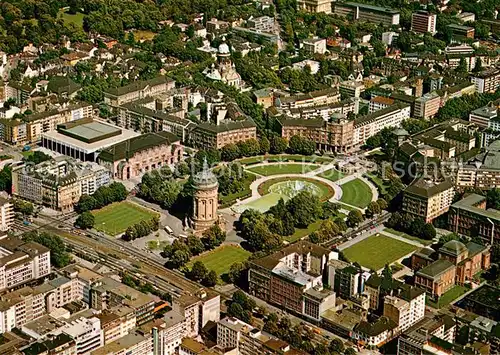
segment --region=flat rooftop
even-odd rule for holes
[[[87,154],[92,153],[98,150],[103,149],[122,142],[131,138],[139,136],[139,133],[129,130],[123,129],[113,125],[101,121],[93,120],[95,121],[74,125],[59,125],[57,130],[44,133],[42,136],[47,139],[53,141],[82,150]]]

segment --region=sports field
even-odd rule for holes
[[[346,176],[339,171],[335,169],[331,169],[326,171],[325,171],[322,173],[317,175],[317,176],[328,179],[329,180],[334,182]]]
[[[208,270],[214,270],[219,276],[228,272],[232,264],[236,262],[242,262],[248,259],[251,254],[250,252],[238,246],[230,245],[225,245],[217,248],[207,253],[192,259],[188,266],[190,268],[192,264],[196,261],[201,261],[205,265]]]
[[[95,223],[94,228],[99,231],[101,231],[109,235],[114,236],[121,234],[130,226],[135,224],[143,220],[147,220],[159,214],[157,213],[130,202],[123,201],[121,202],[111,204],[99,210],[92,211],[92,213],[95,217]]]
[[[247,170],[254,173],[265,176],[284,174],[303,174],[312,171],[316,170],[319,166],[314,164],[287,164],[280,163],[276,164],[271,164],[265,165],[249,168]]]
[[[372,193],[370,187],[366,183],[359,179],[355,179],[341,185],[342,193],[341,201],[347,204],[358,207],[364,208],[371,202],[372,198]]]
[[[376,234],[365,239],[353,245],[342,251],[345,257],[351,262],[357,262],[363,266],[376,271],[382,268],[387,264],[390,264],[410,253],[418,248],[418,247],[384,235]]]

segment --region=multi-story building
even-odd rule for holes
[[[471,22],[474,22],[475,20],[475,14],[470,12],[463,12],[461,13],[456,15],[458,19],[459,18],[463,23]]]
[[[448,315],[431,317],[427,316],[401,334],[398,339],[398,355],[420,355],[427,354],[428,345],[432,343],[431,338],[437,344],[439,340],[454,343],[455,320]]]
[[[385,297],[384,304],[383,315],[397,324],[399,331],[404,331],[424,318],[425,310],[425,292],[423,289],[412,287],[406,287],[401,292],[396,295],[388,296]]]
[[[134,311],[132,308],[125,306],[117,306],[107,310],[105,310],[95,316],[100,320],[101,328],[103,332],[103,344],[108,344],[122,338],[131,332],[136,326],[136,316]]]
[[[290,96],[280,96],[276,97],[275,102],[275,106],[279,109],[284,111],[301,108],[335,104],[340,101],[340,95],[339,91],[335,88],[326,88],[328,89],[313,91],[305,94]]]
[[[500,86],[500,70],[495,68],[491,68],[483,71],[477,74],[473,74],[471,77],[471,82],[474,83],[477,93],[491,93],[496,91]]]
[[[359,99],[351,98],[336,103],[296,108],[281,110],[284,115],[293,118],[309,119],[321,117],[324,121],[334,121],[338,118],[346,118],[349,112],[358,113],[359,107]]]
[[[422,218],[427,223],[431,223],[434,219],[448,211],[453,199],[455,191],[454,190],[452,181],[449,179],[442,179],[438,180],[425,178],[419,178],[405,189],[403,195],[403,203],[402,210],[418,218]]]
[[[292,348],[287,343],[236,318],[228,317],[221,320],[217,323],[217,345],[224,350],[237,349],[237,353],[243,355],[278,354],[303,354],[302,352]]]
[[[184,316],[174,311],[170,311],[165,314],[163,319],[163,323],[159,326],[157,326],[157,330],[158,334],[160,348],[158,354],[169,355],[175,354],[181,343],[183,338],[187,336],[187,329]]]
[[[90,289],[90,306],[95,309],[101,310],[105,310],[112,307],[125,305],[133,309],[135,314],[137,326],[152,321],[155,302],[153,297],[140,292],[109,277],[104,277]]]
[[[43,133],[47,133],[56,129],[57,125],[85,118],[90,118],[93,113],[92,105],[82,103],[68,106],[60,109],[41,112],[32,114],[24,117],[23,121],[13,120],[0,120],[0,138],[5,142],[12,144],[19,144],[34,143],[40,141]]]
[[[486,197],[476,194],[470,194],[459,201],[451,205],[448,219],[449,229],[457,233],[468,235],[477,235],[486,241],[492,244],[500,241],[500,211],[490,208],[486,210]]]
[[[395,100],[391,98],[382,96],[376,96],[371,99],[369,105],[369,113],[372,113],[379,110],[384,109],[388,107],[393,105],[395,102]]]
[[[122,87],[109,89],[104,92],[104,102],[113,107],[117,107],[127,103],[142,99],[146,97],[165,93],[175,87],[175,82],[165,76],[160,76],[147,81],[135,81],[128,85]]]
[[[331,2],[327,0],[300,0],[298,1],[297,2],[297,9],[300,10],[313,13],[318,13],[322,12],[328,14],[332,12]]]
[[[428,119],[433,117],[438,111],[441,106],[441,98],[436,92],[432,92],[424,95],[415,99],[414,108],[414,116],[419,118]]]
[[[350,121],[344,118],[334,119],[330,121],[325,121],[322,119],[294,119],[282,117],[278,121],[281,126],[281,136],[288,139],[296,135],[306,137],[315,142],[319,149],[330,151],[345,152],[353,148],[354,121]]]
[[[34,242],[26,242],[14,237],[8,237],[6,234],[0,237],[0,290],[9,289],[27,282],[47,276],[51,273],[50,256],[50,249]]]
[[[250,263],[249,278],[249,289],[250,293],[270,303],[280,305],[291,311],[319,321],[324,305],[330,305],[334,299],[334,293],[323,288],[322,279],[323,272],[327,266],[327,262],[333,258],[333,253],[327,249],[307,242],[302,241],[284,248],[280,251],[268,256],[254,260]]]
[[[31,94],[35,92],[35,89],[28,85],[23,84],[19,82],[11,81],[5,86],[5,100],[14,99],[17,104],[23,104],[27,102],[31,95]]]
[[[2,197],[0,197],[0,231],[4,232],[10,229],[14,221],[15,212],[14,214],[14,212],[12,203],[8,200]]]
[[[351,80],[348,80],[341,82],[339,88],[340,92],[347,97],[350,97],[359,98],[361,95],[365,90],[365,86],[362,81]]]
[[[455,24],[450,24],[446,27],[452,32],[452,35],[457,37],[474,38],[475,30],[473,27],[466,26]]]
[[[102,151],[99,155],[99,164],[107,168],[115,179],[126,180],[139,177],[144,173],[166,166],[170,166],[179,162],[183,159],[183,148],[178,137],[168,132],[159,132],[157,133],[148,133],[128,140],[112,146]]]
[[[10,331],[15,328],[20,328],[27,323],[35,320],[43,316],[46,312],[45,292],[40,292],[40,290],[29,287],[24,287],[14,291],[10,292],[0,297],[0,334]]]
[[[264,88],[259,90],[255,90],[253,93],[256,103],[262,105],[263,108],[266,109],[274,105],[274,96],[273,89],[269,88]]]
[[[234,144],[257,138],[257,128],[254,122],[249,118],[244,118],[240,120],[223,120],[218,122],[217,124],[209,122],[201,122],[189,133],[189,141],[193,146],[205,149],[219,149],[228,144]]]
[[[457,188],[462,190],[468,187],[475,187],[484,190],[491,189],[500,186],[500,164],[496,158],[500,151],[500,141],[497,140],[492,142],[486,147],[485,152],[481,153],[467,161],[460,162],[456,168],[456,175],[455,180]]]
[[[412,268],[423,267],[415,273],[415,285],[425,289],[429,296],[437,299],[457,284],[462,285],[466,282],[472,280],[475,274],[480,271],[488,269],[490,265],[490,248],[471,242],[466,245],[456,240],[451,240],[443,245],[438,251],[437,260],[433,260],[431,256],[427,259],[419,258],[416,263],[412,263]]]
[[[378,24],[382,23],[385,26],[389,27],[393,25],[399,25],[400,17],[399,11],[393,9],[370,5],[352,2],[336,2],[334,5],[334,14],[346,17],[351,17],[355,20],[370,22]]]
[[[19,352],[24,355],[77,355],[76,342],[72,337],[64,333],[63,333],[44,339],[37,341],[19,349]]]
[[[473,123],[482,128],[495,128],[497,131],[499,127],[490,127],[490,121],[498,117],[498,111],[497,107],[491,106],[485,106],[472,111],[469,114],[469,121]]]
[[[433,34],[436,33],[436,27],[437,15],[430,13],[426,11],[418,11],[412,14],[411,30],[418,33],[429,33]]]
[[[12,194],[19,197],[36,203],[45,205],[60,211],[71,211],[83,193],[92,194],[101,186],[107,185],[111,179],[109,171],[96,163],[77,163],[70,159],[63,158],[51,161],[47,161],[30,168],[23,164],[13,167],[12,174]]]
[[[355,146],[364,144],[368,138],[372,137],[386,127],[399,127],[403,120],[410,118],[410,105],[398,103],[383,109],[379,110],[370,114],[356,118],[354,122],[354,131],[353,144]]]
[[[310,39],[307,39],[303,41],[303,48],[306,53],[313,54],[324,54],[326,51],[326,39],[318,38],[314,38]]]
[[[357,324],[354,329],[352,336],[352,338],[363,344],[364,346],[371,347],[377,347],[381,346],[392,339],[398,332],[398,328],[396,323],[390,319],[386,317],[382,316],[375,322],[371,323],[366,321],[362,321]]]
[[[275,21],[274,17],[265,16],[262,16],[258,17],[252,17],[248,19],[247,23],[249,28],[252,28],[258,31],[267,32],[273,32],[274,30],[275,25]]]
[[[53,332],[55,335],[66,334],[76,341],[76,355],[84,355],[91,354],[93,350],[95,350],[103,346],[104,343],[103,338],[103,333],[100,326],[100,320],[96,317],[86,318],[82,317],[71,321],[61,328]]]
[[[86,303],[90,305],[90,291],[93,286],[99,283],[103,276],[89,269],[76,264],[68,265],[68,266],[61,270],[62,274],[73,281],[74,293],[81,295],[81,300]]]
[[[145,355],[153,354],[153,342],[151,334],[144,334],[140,331],[136,331],[126,335],[124,337],[114,341],[94,350],[89,353],[91,355]]]

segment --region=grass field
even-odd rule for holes
[[[284,177],[282,178],[277,178],[268,180],[264,182],[258,186],[258,191],[260,195],[264,195],[268,194],[271,186],[278,183],[286,181],[304,181],[313,184],[318,187],[321,192],[321,196],[319,196],[322,201],[325,201],[329,199],[333,196],[335,192],[334,192],[333,188],[322,182],[311,178],[307,178],[293,177],[288,178]]]
[[[431,240],[427,240],[423,239],[413,236],[407,234],[403,232],[397,231],[391,228],[385,228],[384,231],[386,231],[389,233],[397,235],[410,240],[419,242],[425,245],[430,245],[434,242]]]
[[[435,302],[429,298],[426,298],[426,304],[434,308],[438,309],[443,307],[449,304],[462,295],[466,293],[469,289],[463,286],[459,285],[455,285],[454,287],[449,290],[440,297],[437,302]]]
[[[344,256],[351,262],[357,262],[363,266],[373,270],[378,270],[391,263],[399,259],[417,249],[418,247],[412,245],[386,236],[377,234],[369,237],[349,247],[343,251]]]
[[[114,203],[99,210],[92,211],[92,213],[95,217],[95,229],[103,232],[109,235],[114,236],[121,234],[130,226],[135,224],[143,220],[146,220],[158,215],[157,213],[132,203],[123,201],[125,202]]]
[[[316,170],[320,165],[308,164],[285,164],[279,163],[281,164],[272,164],[255,167],[250,168],[246,169],[251,172],[256,173],[260,175],[267,176],[283,174],[303,174],[312,171]]]
[[[70,14],[66,12],[62,11],[60,11],[58,16],[63,19],[64,23],[67,25],[72,23],[73,24],[77,27],[81,29],[83,29],[83,22],[84,14],[82,13],[77,12],[76,14]]]
[[[331,162],[332,158],[328,157],[318,156],[291,155],[269,155],[263,156],[257,156],[244,158],[237,160],[243,165],[249,165],[264,162],[262,161],[277,162],[285,162],[290,161],[301,162],[320,163],[324,163]]]
[[[150,31],[140,30],[135,30],[133,31],[132,31],[134,35],[134,40],[137,41],[141,41],[152,40],[156,35],[156,33]]]
[[[284,240],[288,241],[288,242],[292,243],[314,232],[320,228],[322,222],[321,220],[317,220],[309,225],[307,228],[301,229],[297,229],[296,227],[294,234],[284,237]]]
[[[334,182],[343,178],[345,175],[343,174],[339,171],[335,169],[331,169],[326,171],[325,171],[322,173],[317,175],[317,176],[328,179],[329,180]]]
[[[366,183],[359,179],[355,179],[341,185],[342,192],[342,196],[341,201],[347,204],[362,208],[364,208],[371,202],[372,198],[372,193],[370,187]]]
[[[227,273],[229,270],[231,265],[236,262],[242,262],[248,259],[251,254],[250,252],[238,246],[228,245],[224,245],[226,246],[221,246],[205,254],[196,257],[192,259],[188,266],[189,269],[194,261],[201,261],[206,266],[208,270],[213,270],[220,276]]]

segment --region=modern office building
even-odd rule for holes
[[[455,24],[450,24],[446,27],[451,31],[453,36],[456,37],[474,38],[475,30],[473,27],[466,26]]]
[[[491,106],[485,106],[472,111],[469,114],[469,121],[474,123],[478,126],[482,128],[500,128],[500,127],[490,127],[490,122],[498,117],[498,111],[497,107]],[[499,129],[494,129],[497,130]]]
[[[418,11],[412,14],[411,26],[411,30],[418,33],[429,33],[434,34],[436,33],[436,29],[437,15],[426,11]]]
[[[377,24],[381,23],[386,26],[399,25],[400,19],[400,15],[399,11],[393,9],[353,2],[334,2],[334,14],[346,17],[351,17],[355,20],[370,22]]]
[[[423,220],[427,223],[431,223],[434,219],[448,211],[450,206],[452,203],[455,192],[453,184],[450,179],[441,179],[437,180],[428,178],[419,178],[411,184],[404,190],[402,208],[403,211]]]

